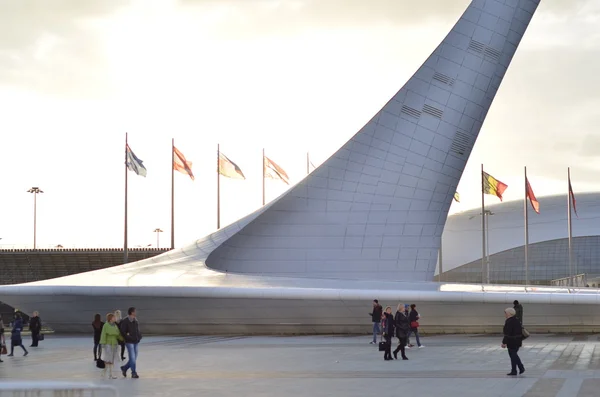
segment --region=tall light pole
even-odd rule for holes
[[[157,248],[159,248],[159,233],[162,232],[164,232],[159,228],[157,228],[153,231],[156,233],[157,239]]]
[[[32,188],[27,191],[27,192],[35,194],[34,195],[34,237],[33,250],[37,249],[37,238],[36,234],[37,224],[37,194],[40,193],[45,193],[38,187],[32,187]]]
[[[487,284],[490,284],[490,260],[489,239],[489,216],[492,216],[496,214],[491,211],[492,210],[485,210],[485,214],[486,218],[485,222],[486,226],[486,273],[487,271],[486,278]]]

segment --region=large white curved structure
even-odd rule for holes
[[[529,282],[544,282],[569,276],[567,213],[567,194],[539,198],[541,214],[532,213],[529,217]],[[519,200],[491,205],[487,207],[494,215],[489,217],[488,229],[491,281],[523,283],[525,279],[524,270],[524,229],[523,200]],[[444,231],[442,244],[444,281],[481,282],[481,264],[482,249],[481,244],[481,209],[473,209],[449,216]],[[578,216],[573,215],[573,274],[584,273],[590,276],[600,276],[600,226],[598,222],[600,215],[600,193],[583,193],[576,195]]]
[[[367,329],[369,303],[374,297],[389,305],[402,301],[416,301],[426,315],[422,324],[430,330],[469,331],[493,329],[502,322],[502,308],[516,297],[527,305],[528,319],[540,329],[567,327],[582,323],[600,324],[583,304],[597,305],[599,292],[517,288],[438,284],[432,281],[440,240],[453,194],[487,113],[519,43],[540,0],[473,0],[453,29],[406,85],[346,144],[310,176],[269,205],[231,225],[187,247],[148,260],[104,270],[30,284],[0,287],[0,298],[24,311],[39,310],[50,325],[61,331],[88,331],[93,314],[133,305],[139,307],[144,329],[148,332],[173,333],[210,332],[310,333],[317,332],[355,332]]]

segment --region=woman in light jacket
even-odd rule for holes
[[[122,320],[122,315],[121,311],[117,309],[114,313],[117,327],[120,329],[120,325]],[[124,341],[119,341],[120,349],[120,355],[121,361],[125,361],[124,351],[125,353],[125,345]]]
[[[103,359],[105,366],[102,376],[106,376],[107,369],[110,379],[116,379],[112,372],[115,361],[117,359],[118,349],[118,342],[123,339],[118,327],[116,325],[114,313],[108,313],[106,317],[107,320],[102,329],[100,341],[103,351]]]

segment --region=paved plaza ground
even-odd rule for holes
[[[19,350],[13,359],[2,355],[4,363],[0,363],[0,383],[9,380],[49,380],[95,382],[114,385],[122,396],[314,396],[400,396],[402,388],[417,396],[495,396],[558,397],[575,396],[584,397],[600,395],[600,344],[598,335],[534,335],[526,341],[520,355],[527,369],[523,376],[507,377],[509,359],[505,350],[500,348],[500,336],[434,336],[422,338],[426,348],[408,350],[409,361],[385,362],[375,346],[368,344],[369,336],[250,337],[236,336],[146,337],[141,344],[138,365],[139,379],[101,380],[92,358],[92,338],[51,335],[25,358]]]

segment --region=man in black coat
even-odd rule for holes
[[[520,304],[518,300],[516,300],[512,303],[514,304],[515,316],[521,323],[522,325],[523,323],[523,308],[522,304]]]
[[[517,375],[517,366],[519,369],[519,374],[525,373],[525,369],[518,355],[518,349],[522,346],[523,328],[520,321],[515,316],[516,313],[514,308],[507,308],[505,311],[505,315],[506,319],[503,331],[504,335],[502,343],[502,348],[507,348],[511,363],[511,372],[506,375],[512,376]]]
[[[142,335],[139,329],[139,324],[137,319],[135,306],[128,309],[128,317],[122,320],[120,326],[120,331],[125,341],[125,345],[128,352],[128,361],[121,369],[123,376],[127,378],[127,372],[130,368],[132,372],[132,378],[136,379],[140,377],[137,374],[136,362],[138,354],[138,345],[142,338]]]
[[[377,344],[377,336],[380,332],[380,325],[382,318],[383,313],[383,309],[376,298],[373,302],[373,306],[372,313],[369,313],[372,319],[373,327],[373,340],[369,344]]]
[[[38,343],[41,330],[42,326],[41,325],[41,320],[37,311],[34,311],[31,318],[30,319],[29,323],[29,327],[31,334],[32,339],[32,343],[29,347],[38,347]]]
[[[386,346],[384,354],[384,360],[388,361],[393,360],[391,352],[391,348],[392,340],[394,336],[395,332],[395,324],[394,317],[392,314],[392,309],[388,305],[384,313],[384,322],[383,335],[385,339]]]

